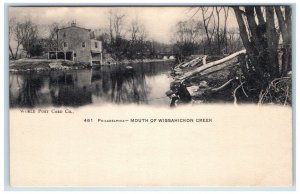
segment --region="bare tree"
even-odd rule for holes
[[[220,26],[220,13],[222,9],[222,7],[220,7],[216,6],[215,9],[217,23],[216,21],[217,25],[216,30],[217,41],[218,49],[218,54],[222,53],[221,52],[221,41]]]
[[[247,6],[243,8],[233,7],[239,27],[242,40],[245,47],[249,56],[251,62],[254,67],[261,78],[268,76],[272,78],[282,75],[286,74],[291,65],[289,60],[284,60],[283,68],[283,72],[279,72],[280,68],[277,58],[278,58],[278,50],[280,46],[279,41],[280,35],[282,38],[282,46],[285,52],[283,56],[286,59],[288,59],[290,55],[290,43],[291,45],[290,36],[291,32],[286,29],[291,28],[289,20],[291,20],[290,7],[288,6],[281,7],[277,6],[267,6],[262,8],[265,9],[265,16],[262,12],[260,7]],[[284,19],[283,15],[283,10],[288,13]],[[277,29],[275,24],[277,20],[279,24],[279,29]],[[269,75],[264,74],[268,73]]]
[[[224,23],[223,36],[222,41],[225,45],[225,52],[228,53],[228,47],[227,49],[228,45],[227,29],[227,23],[229,12],[229,7],[223,7],[224,13]]]
[[[130,41],[134,42],[135,40],[136,42],[138,34],[140,30],[139,27],[140,29],[140,27],[137,20],[133,20],[130,24],[128,31],[130,34]]]
[[[109,17],[109,22],[108,31],[110,39],[109,44],[107,48],[110,53],[114,56],[115,59],[121,59],[124,55],[126,52],[127,45],[127,41],[125,39],[124,34],[125,30],[124,26],[125,20],[125,14],[116,9],[112,9],[108,11]]]
[[[275,10],[278,19],[279,27],[281,32],[282,38],[283,44],[282,42],[283,48],[283,52],[282,69],[282,73],[285,74],[289,69],[290,71],[291,63],[291,8],[287,6],[283,9],[277,6],[276,5]],[[283,15],[283,11],[285,11],[285,16]]]
[[[51,48],[53,48],[53,50],[57,50],[58,48],[57,49],[58,45],[57,43],[58,39],[58,35],[59,25],[57,22],[55,22],[53,23],[48,26],[49,30],[49,37],[48,37],[50,45],[48,46]]]
[[[118,10],[114,9],[110,9],[108,13],[109,13],[109,31],[112,42],[114,39],[122,37],[124,29],[124,20],[126,15],[122,13]]]
[[[205,54],[207,53],[212,55],[215,54],[223,54],[227,53],[232,52],[232,50],[228,50],[228,39],[227,24],[230,8],[231,7],[221,6],[217,6],[215,7],[203,7],[191,8],[196,10],[196,11],[192,17],[192,18],[197,15],[203,24],[203,32],[204,30],[201,40],[201,44],[203,45],[204,53]],[[204,38],[205,35],[206,41]]]
[[[213,33],[214,35],[214,30],[212,31],[209,30],[209,26],[212,18],[213,18],[213,9],[212,9],[208,7],[200,7],[201,12],[202,16],[202,19],[206,35],[208,43],[209,51],[211,52],[211,48]]]
[[[10,18],[9,21],[9,48],[10,54],[12,59],[16,59],[17,57],[17,53],[20,45],[20,41],[17,40],[19,39],[14,38],[16,35],[16,22],[15,18]],[[17,46],[16,50],[17,50],[16,54],[14,54],[11,44],[11,42],[14,40],[16,40]]]
[[[146,41],[147,34],[145,28],[145,27],[137,18],[133,20],[130,22],[128,30],[129,40],[129,48],[128,50],[129,56],[127,57],[132,58],[134,57],[132,56],[136,56],[138,55],[141,57],[143,57],[144,53],[145,48],[146,50],[146,46],[147,46],[145,41]]]
[[[233,7],[238,24],[241,38],[247,52],[247,58],[244,57],[243,62],[244,60],[243,66],[247,65],[249,68],[242,68],[244,74],[249,87],[256,88],[258,93],[262,96],[263,91],[267,91],[268,85],[275,79],[282,76],[287,76],[288,71],[291,69],[291,24],[291,15],[289,6],[266,6],[262,7],[246,6],[244,7]],[[279,40],[281,36],[282,41]],[[277,23],[279,24],[277,28]]]
[[[31,20],[29,19],[27,19],[23,22],[18,22],[16,25],[16,30],[15,28],[17,42],[21,42],[20,43],[25,51],[26,51],[27,57],[30,57],[31,55],[31,50],[34,43],[37,39],[38,31],[37,25],[33,24]]]
[[[192,54],[196,51],[199,44],[202,40],[201,41],[202,35],[203,24],[201,21],[197,21],[194,19],[189,19],[189,20],[177,22],[175,31],[174,35],[176,43],[175,47],[178,47],[179,53],[177,54],[182,54],[183,56],[187,56]]]
[[[21,46],[23,46],[24,49],[25,36],[24,30],[25,32],[25,23],[19,22],[18,22],[13,18],[11,18],[9,22],[9,35],[10,43],[12,42],[10,41],[15,41],[16,46],[15,49],[15,53],[13,53],[13,49],[10,44],[9,47],[9,49],[11,53],[11,55],[13,59],[17,59],[20,47]]]
[[[227,52],[234,53],[232,52],[236,52],[242,49],[243,48],[243,44],[240,38],[239,29],[237,28],[231,28],[227,30],[227,37],[226,42],[227,40],[226,49],[227,47]]]
[[[130,41],[134,42],[135,41],[139,41],[137,40],[143,41],[145,40],[147,35],[146,32],[145,27],[137,18],[133,20],[132,20],[129,26],[128,33],[129,31],[129,37]]]
[[[49,35],[47,43],[48,45],[48,50],[51,51],[55,51],[59,49],[60,45],[62,45],[62,40],[59,40],[58,37],[58,31],[59,29],[65,27],[57,22],[55,22],[51,24],[48,27],[49,31]]]

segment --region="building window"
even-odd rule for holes
[[[66,33],[64,31],[63,36],[64,37],[66,37]]]
[[[63,45],[63,47],[67,47],[67,42],[64,42]]]
[[[99,43],[95,42],[95,48],[98,48],[98,44]]]
[[[82,46],[83,48],[87,45],[86,44],[85,42],[82,42]]]

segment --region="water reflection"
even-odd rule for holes
[[[169,102],[168,98],[161,98],[168,89],[171,78],[168,77],[167,73],[170,69],[171,63],[149,63],[145,64],[133,64],[131,68],[124,66],[126,65],[104,66],[99,69],[64,71],[38,72],[16,73],[10,73],[10,107],[17,107],[56,106],[81,106],[91,104],[103,104],[107,103],[120,104],[154,104],[167,106]]]

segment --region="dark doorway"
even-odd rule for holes
[[[57,52],[57,59],[65,59],[65,57],[64,52]]]
[[[66,52],[66,60],[73,60],[73,52]]]

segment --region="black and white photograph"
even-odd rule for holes
[[[7,4],[5,18],[6,58],[5,67],[6,85],[7,127],[5,132],[7,144],[7,185],[8,190],[64,188],[124,189],[156,188],[195,189],[236,189],[289,190],[295,188],[295,82],[295,41],[296,13],[295,4],[221,3],[198,4],[105,4],[47,3]]]
[[[141,104],[163,106],[175,106],[184,104],[221,103],[230,103],[273,104],[291,106],[292,86],[291,87],[292,68],[291,6],[205,6],[183,7],[13,7],[9,7],[9,34],[10,108],[26,107],[61,106],[92,106],[110,103],[115,104]]]

